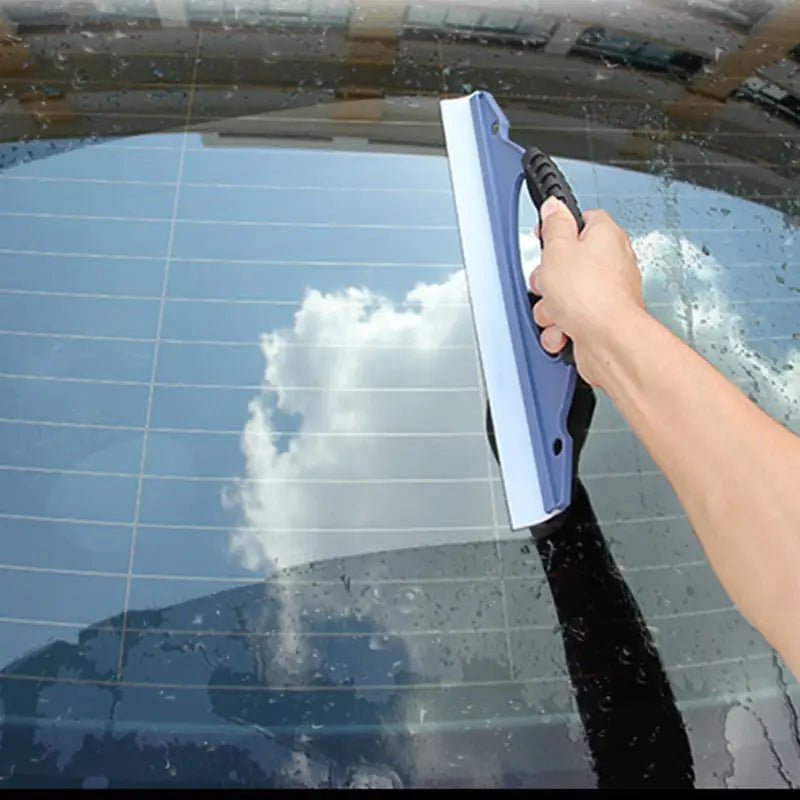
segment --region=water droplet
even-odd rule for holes
[[[63,70],[67,68],[69,59],[69,54],[66,48],[56,50],[53,55],[53,62],[56,69]]]
[[[398,612],[402,614],[407,615],[414,613],[417,608],[417,602],[422,593],[421,587],[406,587],[397,594],[395,606]]]
[[[370,637],[368,646],[371,651],[381,651],[386,649],[390,642],[390,637],[386,634],[379,636],[372,636]]]
[[[83,88],[89,84],[90,78],[87,72],[80,68],[74,71],[71,80],[72,87],[78,89]]]

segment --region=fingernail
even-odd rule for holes
[[[540,217],[543,222],[546,219],[559,211],[562,204],[558,198],[554,196],[549,196],[542,205],[540,211]]]

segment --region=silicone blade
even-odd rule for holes
[[[475,329],[485,384],[493,419],[505,496],[512,528],[516,530],[537,525],[566,508],[570,501],[572,441],[566,430],[566,415],[575,385],[575,369],[542,351],[531,316],[519,259],[518,222],[519,191],[523,180],[522,149],[508,138],[508,122],[489,94],[481,91],[467,97],[440,102],[449,166]]]

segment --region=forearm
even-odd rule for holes
[[[739,608],[785,658],[796,674],[800,674],[800,624],[796,624],[800,602],[800,439],[766,415],[719,372],[645,312],[634,308],[626,320],[617,320],[593,356],[600,383],[632,427],[675,490],[719,578]]]

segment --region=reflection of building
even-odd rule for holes
[[[702,73],[716,72],[720,54],[744,48],[748,33],[758,38],[760,29],[778,14],[785,43],[792,12],[776,5],[771,11],[761,2],[755,15],[732,10],[739,27],[726,18],[710,24],[707,19],[700,34],[697,20],[684,11],[642,2],[622,15],[611,4],[569,3],[570,21],[562,22],[564,7],[553,0],[520,10],[519,4],[482,4],[433,2],[407,5],[387,2],[365,4],[363,8],[342,0],[302,0],[298,2],[269,2],[262,0],[235,5],[216,0],[185,2],[179,0],[126,4],[58,3],[24,4],[5,1],[2,6],[7,24],[29,43],[33,62],[24,72],[53,86],[72,83],[61,94],[72,96],[96,93],[108,79],[165,87],[189,80],[192,70],[176,56],[191,53],[192,31],[204,30],[209,36],[222,24],[228,29],[227,46],[220,37],[207,41],[207,59],[236,58],[239,82],[253,87],[270,83],[288,86],[298,81],[282,60],[300,55],[302,41],[292,37],[307,35],[306,44],[324,44],[314,62],[315,85],[339,91],[348,88],[325,67],[330,56],[353,66],[357,79],[347,79],[350,90],[366,91],[371,78],[381,78],[380,89],[402,95],[399,71],[412,58],[421,88],[425,86],[427,65],[436,63],[437,82],[425,88],[431,92],[461,88],[452,81],[442,81],[441,70],[452,73],[460,45],[471,43],[482,47],[464,53],[475,68],[484,60],[495,69],[503,65],[479,57],[477,52],[512,46],[543,49],[548,52],[583,56],[650,69],[695,74],[703,63],[711,66]],[[152,35],[133,40],[113,34],[132,16]],[[205,82],[223,84],[231,77],[218,63],[214,70],[202,66],[198,75]],[[147,60],[159,55],[176,57],[159,75],[153,74]],[[780,60],[782,54],[773,48],[763,55],[753,69]],[[697,7],[697,13],[724,8],[723,4],[709,3]],[[282,65],[284,70],[264,68],[264,59]],[[749,32],[741,32],[742,19],[751,20]],[[273,34],[265,40],[271,52],[265,53],[264,31]],[[169,31],[169,49],[166,38],[157,31]]]
[[[759,137],[758,163],[771,165],[768,170],[739,169],[750,192],[779,198],[789,193],[795,176],[792,153],[775,134],[794,136],[798,77],[788,52],[799,38],[797,9],[791,4],[707,2],[690,7],[642,2],[624,12],[611,3],[541,1],[537,5],[428,2],[407,4],[384,1],[359,5],[343,0],[262,0],[233,4],[217,0],[23,4],[2,0],[4,25],[17,36],[0,53],[0,70],[9,91],[0,125],[0,139],[104,136],[196,126],[213,128],[221,137],[244,133],[274,139],[356,137],[393,146],[442,147],[436,107],[424,99],[481,87],[490,89],[504,106],[516,132],[559,155],[585,155],[585,130],[593,132],[592,160],[613,163],[621,158],[633,169],[648,169],[654,158],[695,181],[723,189],[741,163],[753,160],[752,137]]]

